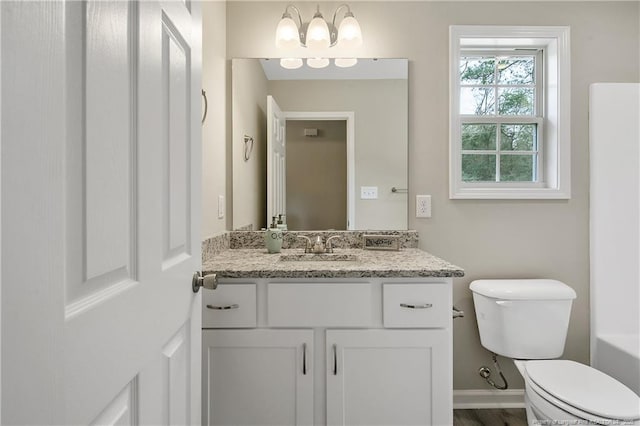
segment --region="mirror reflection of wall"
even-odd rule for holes
[[[233,127],[232,145],[233,165],[233,229],[259,229],[266,226],[266,149],[266,95],[272,95],[285,113],[334,112],[351,112],[354,116],[355,147],[351,165],[353,172],[351,192],[342,184],[328,181],[339,174],[335,166],[318,158],[313,171],[322,177],[313,177],[309,167],[292,166],[289,154],[295,152],[296,148],[287,151],[287,186],[294,185],[287,189],[287,221],[291,229],[407,229],[408,198],[406,192],[392,192],[391,188],[407,189],[407,126],[408,108],[407,59],[359,60],[359,64],[385,67],[387,75],[358,75],[344,76],[345,72],[353,72],[356,67],[343,70],[334,68],[334,76],[322,77],[316,75],[300,76],[304,69],[286,70],[286,75],[269,80],[270,70],[264,71],[258,59],[234,59],[232,71]],[[345,193],[350,193],[352,199],[343,201],[354,209],[350,224],[342,207],[340,213],[332,212],[343,217],[343,221],[329,220],[330,214],[312,206],[312,202],[323,198],[324,204],[331,204],[329,197],[345,199]],[[253,136],[256,142],[252,158],[246,162],[241,153],[243,135]],[[377,199],[361,199],[361,187],[377,187]],[[307,196],[289,194],[289,189],[300,192],[296,185],[306,180],[310,185],[303,191]],[[279,66],[278,60],[262,61],[269,67]],[[321,220],[312,219],[314,214],[303,211],[314,212]],[[305,175],[296,175],[300,170]],[[308,145],[316,148],[321,145]],[[292,125],[288,119],[287,126]]]

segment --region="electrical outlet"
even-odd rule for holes
[[[431,195],[416,195],[416,218],[431,218]]]
[[[365,186],[361,187],[361,199],[377,199],[378,197],[378,187],[363,187]]]
[[[218,198],[218,219],[220,219],[224,218],[225,208],[224,195],[219,195]]]

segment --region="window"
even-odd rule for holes
[[[451,30],[450,198],[570,198],[569,80],[568,27],[499,27],[453,26]]]

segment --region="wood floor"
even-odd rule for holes
[[[454,412],[454,426],[527,426],[525,409],[456,409]]]

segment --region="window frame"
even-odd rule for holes
[[[570,80],[569,27],[462,26],[450,26],[450,199],[570,199]],[[506,56],[518,56],[517,49],[541,51],[536,62],[536,84],[542,83],[536,94],[535,105],[536,110],[533,116],[501,116],[497,115],[481,116],[460,114],[460,90],[463,86],[460,81],[460,58],[471,52],[479,56],[483,53],[493,54],[504,51]],[[536,175],[536,182],[463,182],[462,177],[462,155],[470,152],[462,149],[461,129],[463,124],[476,123],[497,124],[496,151],[488,150],[488,154],[495,155],[498,163],[500,155],[500,123],[509,124],[525,124],[529,122],[537,124],[537,141],[538,155]],[[483,154],[481,150],[473,150],[474,154]],[[521,152],[514,152],[506,155],[514,155]],[[524,150],[523,154],[533,152]]]

